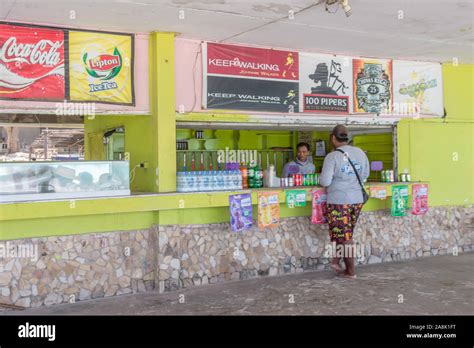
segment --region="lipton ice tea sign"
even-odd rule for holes
[[[74,101],[91,101],[121,104],[134,105],[133,90],[133,64],[132,60],[133,44],[133,37],[129,35],[123,35],[104,33],[71,31],[69,35],[70,83],[70,99]]]

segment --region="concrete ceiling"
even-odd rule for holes
[[[459,63],[474,63],[474,42],[473,37],[474,9],[473,0],[348,0],[354,14],[347,19],[341,7],[336,13],[326,13],[324,4],[318,4],[321,0],[116,0],[70,0],[0,0],[0,19],[10,21],[26,21],[45,24],[81,28],[139,33],[155,31],[170,31],[180,33],[179,37],[260,45],[326,53],[335,53],[359,56],[445,62],[457,59]],[[290,10],[295,11],[294,19],[287,18]],[[331,6],[330,10],[335,11],[338,6]],[[70,19],[71,11],[75,17]]]

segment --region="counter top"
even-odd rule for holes
[[[284,188],[265,188],[231,191],[196,192],[182,193],[178,192],[160,193],[152,193],[136,192],[129,196],[72,199],[48,201],[32,201],[0,204],[0,221],[22,219],[41,218],[84,215],[117,214],[135,212],[158,211],[205,208],[224,207],[229,206],[229,195],[251,193],[253,202],[257,203],[257,196],[259,192],[277,191],[279,195],[279,200],[282,205],[286,201],[285,190],[305,190],[309,193],[313,189],[321,186],[299,186]],[[391,196],[391,187],[397,185],[405,185],[410,186],[417,183],[428,183],[426,182],[408,182],[400,183],[370,182],[365,185],[366,187],[377,186],[387,186],[387,196]],[[311,201],[311,196],[307,194],[307,201]]]

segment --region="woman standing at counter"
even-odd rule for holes
[[[353,167],[354,166],[362,182],[366,181],[370,173],[369,162],[365,153],[359,148],[348,145],[349,138],[347,130],[344,125],[337,125],[333,130],[330,136],[330,140],[335,151],[328,154],[324,160],[322,171],[320,177],[320,184],[327,188],[327,200],[328,222],[331,242],[336,244],[337,249],[342,247],[343,251],[343,258],[345,265],[345,271],[340,266],[340,257],[333,257],[331,267],[340,275],[351,278],[356,278],[355,271],[355,251],[353,245],[352,236],[359,214],[364,203],[364,199],[361,186]]]

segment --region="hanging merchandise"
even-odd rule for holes
[[[305,207],[306,205],[306,191],[304,190],[287,190],[286,193],[286,203],[288,208],[301,207]]]
[[[404,185],[398,186],[392,186],[392,199],[391,216],[406,216],[406,212],[408,208],[408,186]]]
[[[412,187],[412,215],[424,215],[428,210],[428,184],[414,184]]]
[[[327,223],[327,194],[325,188],[320,188],[312,191],[312,216],[311,220],[312,224],[322,224]]]
[[[280,220],[280,208],[279,201],[278,192],[259,192],[258,195],[258,224],[259,228],[272,227],[278,227]]]
[[[384,186],[374,186],[370,187],[370,197],[371,197],[383,200],[387,198],[387,188]]]
[[[229,195],[230,219],[231,230],[237,232],[252,227],[252,203],[251,194],[243,194],[239,195]]]

